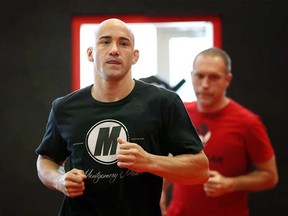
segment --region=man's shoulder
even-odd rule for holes
[[[186,108],[186,109],[191,110],[196,110],[197,108],[197,102],[195,101],[191,101],[193,102],[184,102],[184,104]]]
[[[143,93],[144,91],[145,95],[151,95],[149,96],[157,95],[157,97],[159,97],[158,93],[159,94],[163,96],[167,95],[165,96],[171,97],[172,95],[176,96],[177,94],[177,93],[173,91],[160,86],[149,83],[147,83],[144,81],[140,80],[136,80],[136,85],[138,90],[139,90]]]
[[[235,100],[230,100],[230,113],[236,115],[240,121],[240,118],[242,121],[249,122],[253,122],[257,121],[261,119],[259,115],[250,109],[243,105],[238,102],[234,101]]]
[[[237,111],[246,115],[249,115],[254,116],[258,114],[255,113],[250,109],[243,105],[238,102],[237,102],[234,100],[230,99],[231,108],[235,110],[239,110]]]
[[[69,93],[63,96],[56,98],[53,102],[53,106],[56,107],[62,106],[66,104],[68,104],[74,101],[76,102],[80,100],[84,97],[88,95],[87,93],[89,93],[91,88],[91,86],[87,86],[87,87],[82,88]]]

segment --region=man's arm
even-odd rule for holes
[[[45,186],[46,186],[51,189],[57,190],[61,192],[65,195],[69,197],[74,197],[82,195],[85,188],[84,184],[84,180],[87,178],[83,171],[82,170],[74,169],[66,173],[64,171],[64,163],[57,163],[48,157],[40,155],[39,154],[37,161],[37,169],[39,178]]]
[[[256,170],[249,173],[248,174],[235,177],[226,177],[222,175],[216,171],[211,170],[210,175],[208,182],[204,184],[204,190],[208,196],[218,196],[222,195],[226,193],[238,191],[260,191],[273,188],[278,182],[278,175],[275,157],[274,155],[272,158],[265,162],[256,164],[255,165]]]
[[[185,154],[172,157],[168,156],[164,156],[154,155],[147,152],[140,146],[134,143],[126,142],[120,139],[118,139],[120,146],[118,157],[118,166],[122,168],[127,168],[137,172],[149,172],[162,177],[170,181],[179,183],[192,185],[195,184],[203,184],[208,180],[209,176],[209,165],[208,160],[206,156],[203,151],[196,154]]]

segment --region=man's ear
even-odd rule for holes
[[[227,78],[227,88],[228,88],[232,80],[233,76],[231,72],[229,72]]]
[[[133,65],[136,64],[139,58],[139,50],[135,49],[137,50],[134,50],[133,57],[132,65],[133,63]]]
[[[94,61],[93,54],[93,47],[89,47],[88,49],[87,47],[87,55],[88,61],[93,62]]]

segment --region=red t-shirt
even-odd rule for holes
[[[248,173],[250,168],[253,163],[258,163],[263,162],[271,158],[274,154],[274,152],[265,127],[258,116],[234,101],[230,99],[230,103],[224,108],[218,112],[206,114],[198,112],[196,102],[189,103],[185,103],[186,108],[197,131],[205,147],[204,150],[209,160],[210,170],[216,170],[225,176],[238,176]],[[173,187],[172,200],[168,208],[167,216],[248,216],[247,198],[248,192],[236,192],[227,194],[217,197],[207,197],[203,189],[203,185],[189,186],[175,183]]]

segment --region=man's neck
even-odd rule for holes
[[[228,105],[230,101],[229,98],[225,97],[222,99],[224,100],[220,100],[222,101],[216,104],[208,106],[210,105],[203,105],[199,103],[197,103],[197,107],[199,112],[204,113],[213,113],[218,111],[222,109]]]
[[[115,102],[120,100],[126,97],[130,94],[133,89],[135,85],[135,81],[132,79],[125,79],[127,80],[115,81],[110,81],[100,80],[97,82],[95,82],[91,90],[92,97],[96,100],[98,101],[105,102]]]

